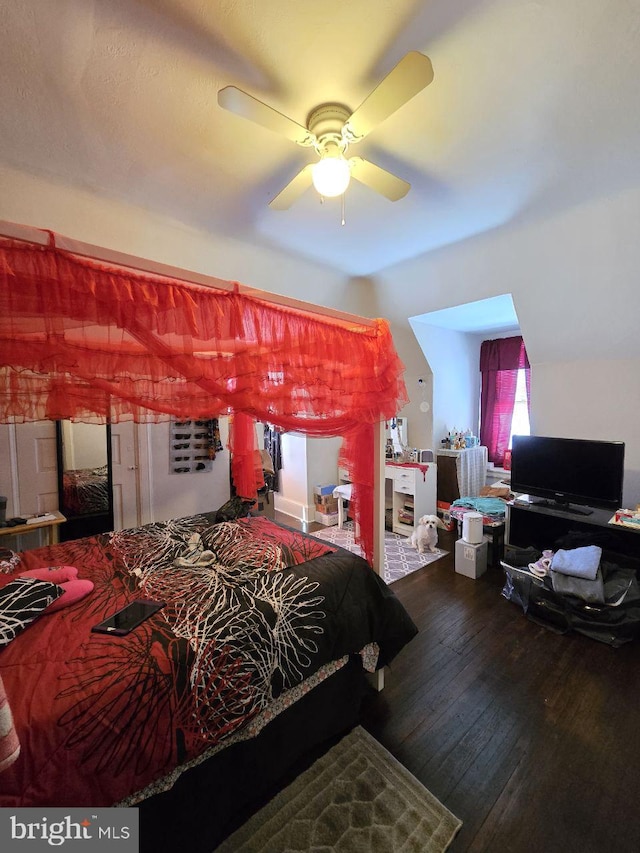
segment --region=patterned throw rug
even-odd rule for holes
[[[218,848],[216,853],[273,853],[277,851],[305,851],[309,853],[383,853],[442,853],[447,850],[462,823],[401,764],[361,727],[357,727],[296,779]]]
[[[410,546],[405,536],[385,531],[384,581],[389,584],[443,557],[448,552],[438,548],[437,553],[428,553],[420,554]],[[314,531],[311,535],[361,555],[363,550],[354,542],[353,522],[348,521],[341,530],[336,526],[330,526],[323,530]]]

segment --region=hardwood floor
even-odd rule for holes
[[[450,849],[451,853],[636,853],[640,848],[640,707],[638,643],[616,649],[579,635],[558,635],[529,621],[520,608],[502,598],[503,573],[495,567],[475,581],[454,572],[454,534],[441,534],[439,545],[451,552],[448,556],[394,583],[393,588],[421,631],[386,671],[385,690],[366,699],[362,724],[464,823]]]

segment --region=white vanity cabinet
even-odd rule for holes
[[[414,524],[422,515],[436,515],[437,466],[434,462],[420,467],[409,465],[385,465],[385,494],[387,507],[392,512],[392,532],[402,535],[410,536],[414,529]]]

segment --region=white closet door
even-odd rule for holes
[[[14,469],[18,484],[19,506],[14,508],[14,512],[24,516],[58,509],[58,490],[55,423],[48,421],[38,422],[15,425],[15,452]]]
[[[7,497],[7,517],[28,516],[39,512],[52,511],[58,509],[57,467],[55,426],[51,421],[12,425],[0,425],[0,493]],[[45,531],[37,530],[24,535],[3,537],[3,546],[16,550],[22,550],[47,544],[48,537]]]
[[[130,422],[111,425],[112,441],[112,465],[114,528],[118,530],[139,526],[147,521],[148,511],[145,507],[141,487],[141,470],[146,472],[146,430]]]

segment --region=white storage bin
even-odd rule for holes
[[[337,512],[328,514],[322,513],[315,510],[315,521],[326,526],[330,526],[337,525],[339,516]]]
[[[487,568],[487,542],[484,541],[478,544],[471,544],[460,539],[455,542],[455,571],[469,578],[476,579],[485,573]]]

